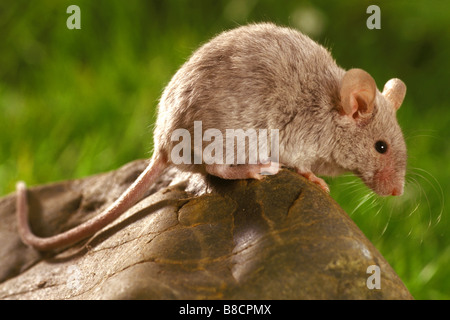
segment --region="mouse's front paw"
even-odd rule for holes
[[[322,179],[316,176],[314,173],[310,172],[303,172],[299,170],[297,170],[297,173],[303,176],[309,180],[310,181],[316,184],[327,193],[330,193],[330,190],[326,182]]]

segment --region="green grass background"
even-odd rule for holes
[[[157,103],[164,86],[193,50],[219,32],[248,22],[269,21],[298,28],[329,48],[340,65],[345,68],[360,67],[372,74],[381,90],[388,78],[399,77],[408,85],[406,100],[398,113],[398,119],[404,131],[409,151],[408,180],[405,195],[395,199],[373,197],[357,178],[350,176],[328,179],[334,197],[387,259],[417,299],[450,299],[450,224],[446,202],[450,188],[449,108],[450,42],[450,1],[317,1],[221,0],[217,1],[189,0],[140,1],[136,0],[60,0],[22,1],[0,1],[0,196],[14,191],[15,182],[20,179],[32,185],[83,177],[115,169],[132,160],[149,157],[152,146],[152,131]],[[66,8],[73,3],[81,7],[81,30],[68,30]],[[381,30],[368,30],[366,8],[371,4],[378,4],[381,10]]]

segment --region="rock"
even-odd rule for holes
[[[0,298],[5,299],[412,299],[411,295],[387,262],[334,200],[310,182],[285,168],[278,174],[259,181],[253,180],[227,181],[213,177],[203,180],[200,176],[183,173],[171,168],[145,198],[116,221],[90,239],[63,251],[50,253],[40,253],[22,244],[16,231],[14,193],[0,200],[0,242]],[[94,216],[97,210],[109,204],[133,181],[146,165],[146,161],[135,161],[115,171],[82,179],[35,187],[29,190],[32,227],[38,235],[51,235],[72,227]],[[381,289],[368,289],[367,280],[380,275]],[[373,275],[366,272],[370,266],[380,267]]]

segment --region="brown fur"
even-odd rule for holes
[[[364,120],[353,121],[339,113],[341,81],[346,71],[337,65],[327,50],[306,36],[295,30],[276,26],[268,22],[241,27],[221,34],[197,50],[175,75],[167,87],[160,101],[158,118],[155,131],[155,152],[169,153],[173,145],[168,138],[170,133],[177,128],[186,128],[193,134],[193,121],[202,120],[203,129],[212,128],[223,130],[227,128],[274,128],[280,130],[280,163],[304,171],[325,175],[334,175],[347,171],[357,173],[366,184],[380,194],[388,194],[394,186],[402,190],[406,163],[406,149],[401,130],[396,120],[395,111],[390,102],[377,90],[373,113]],[[377,185],[374,175],[388,165],[391,166],[393,174],[389,183],[384,182],[382,187]],[[374,148],[376,140],[385,140],[389,145],[389,154],[378,154]],[[186,166],[186,170],[203,171],[203,166]]]

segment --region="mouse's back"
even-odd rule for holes
[[[166,88],[160,101],[155,133],[155,147],[168,151],[174,146],[167,134],[184,127],[194,136],[193,121],[202,121],[202,130],[213,128],[223,131],[227,128],[240,129],[258,128],[277,129],[283,128],[305,107],[316,107],[314,116],[306,113],[303,117],[306,126],[318,112],[327,112],[339,98],[339,80],[345,72],[337,66],[330,54],[326,49],[298,31],[289,28],[276,26],[268,23],[243,26],[220,34],[198,49],[174,76]],[[279,138],[283,140],[283,130]]]

